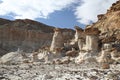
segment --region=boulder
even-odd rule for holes
[[[114,62],[114,61],[111,57],[111,52],[108,50],[102,50],[100,58],[99,56],[97,60],[99,63],[109,63],[110,64]]]
[[[6,64],[17,63],[22,62],[22,55],[17,52],[11,52],[9,53],[8,53],[4,55],[0,58],[1,62],[1,63]]]
[[[72,50],[68,51],[66,53],[65,52],[66,56],[72,57],[76,57],[78,55],[78,51],[77,51],[72,48]]]
[[[86,52],[82,51],[80,53],[79,51],[79,56],[75,58],[75,63],[97,63],[97,59],[96,59],[98,55],[98,53],[96,52],[88,52],[84,51]]]
[[[101,66],[102,69],[109,69],[110,68],[110,64],[108,63],[102,63]]]

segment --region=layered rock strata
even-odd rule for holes
[[[0,55],[2,55],[8,52],[15,51],[19,48],[25,52],[32,52],[32,51],[46,46],[50,46],[51,44],[54,31],[54,28],[56,27],[49,26],[39,22],[27,19],[22,20],[20,19],[19,19],[12,21],[4,19],[1,18],[0,21],[0,51],[1,51]],[[68,40],[73,37],[74,31],[70,29],[62,29],[62,33],[66,39],[67,40]]]

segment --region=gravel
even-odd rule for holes
[[[36,63],[26,63],[11,65],[0,65],[0,80],[108,80],[106,79],[115,80],[120,80],[120,64],[116,65],[111,65],[111,68],[109,69],[101,69],[99,66],[99,64],[89,64],[91,63],[83,64],[76,64],[72,63],[68,64],[64,64],[58,65],[59,64],[54,65],[50,64],[45,64],[38,62],[34,62]]]

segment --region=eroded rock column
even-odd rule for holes
[[[55,31],[53,37],[50,49],[50,51],[55,51],[60,48],[64,46],[64,42],[63,35],[61,29],[57,28],[55,28],[54,31]]]
[[[75,26],[75,32],[76,30],[75,37],[74,41],[78,43],[79,50],[81,51],[83,48],[85,44],[85,34],[83,29],[77,26]]]
[[[85,38],[85,34],[82,32],[85,31],[81,28],[77,26],[75,26],[75,32],[76,30],[75,37],[75,42],[79,41],[78,40],[78,39],[83,38]]]
[[[98,51],[98,40],[99,40],[98,36],[100,32],[97,28],[87,28],[86,30],[85,28],[86,38],[86,50],[91,51]]]

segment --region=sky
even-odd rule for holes
[[[12,20],[17,19],[30,19],[38,21],[48,25],[57,27],[66,28],[74,28],[75,25],[79,26],[83,28],[87,25],[92,24],[92,23],[97,21],[97,15],[101,14],[105,14],[107,10],[112,4],[113,3],[117,1],[118,0],[0,0],[0,18],[4,18]]]

